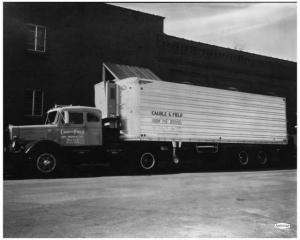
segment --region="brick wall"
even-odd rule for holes
[[[101,3],[4,3],[4,125],[10,124],[24,124],[41,123],[45,117],[29,117],[24,114],[24,95],[26,89],[42,89],[44,93],[44,112],[55,104],[77,104],[94,106],[94,84],[101,80],[102,70],[101,65],[103,61],[150,68],[160,78],[168,81],[187,82],[211,87],[226,88],[235,88],[241,91],[281,96],[287,98],[289,132],[295,132],[296,118],[296,63],[257,55],[197,42],[190,41],[163,34],[163,17],[147,14]],[[38,53],[26,50],[27,28],[27,23],[38,24],[46,27],[46,53]]]
[[[55,104],[94,105],[93,85],[101,80],[102,61],[108,61],[141,66],[151,66],[155,55],[155,43],[156,35],[163,32],[163,18],[100,3],[4,3],[4,123],[18,124],[43,122],[43,117],[24,117],[24,89],[42,89],[44,93],[44,112]],[[39,53],[26,50],[27,28],[27,23],[38,24],[46,27],[46,53]]]

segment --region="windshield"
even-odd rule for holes
[[[53,112],[49,112],[47,116],[47,118],[45,124],[48,125],[46,124],[50,124],[52,125],[57,123],[58,119],[58,112],[56,111],[51,111]]]

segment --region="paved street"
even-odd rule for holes
[[[271,171],[183,173],[145,176],[111,176],[87,178],[32,180],[16,180],[4,181],[4,237],[24,238],[37,237],[296,237],[296,170],[275,170]],[[290,224],[290,229],[275,229],[274,225],[281,222]]]

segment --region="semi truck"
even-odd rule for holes
[[[178,83],[134,77],[110,81],[102,81],[94,86],[95,98],[95,107],[77,106],[56,106],[48,111],[45,125],[19,126],[9,125],[10,144],[9,149],[14,162],[23,169],[44,176],[53,175],[73,164],[96,164],[102,162],[107,162],[115,168],[131,170],[151,173],[161,166],[176,166],[188,163],[199,167],[204,164],[220,166],[233,166],[243,168],[250,166],[267,166],[273,161],[277,161],[285,150],[288,143],[286,111],[286,102],[285,98]]]

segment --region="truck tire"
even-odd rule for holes
[[[138,162],[138,167],[141,172],[146,173],[150,173],[154,172],[157,167],[158,163],[156,158],[154,154],[151,152],[142,152],[139,157]]]
[[[236,156],[237,164],[239,168],[247,168],[249,165],[249,154],[247,150],[245,149],[240,149],[242,150],[238,150]]]
[[[266,167],[269,163],[270,158],[268,153],[267,152],[263,150],[259,150],[259,152],[258,150],[256,154],[256,158],[257,164],[261,167]]]
[[[42,177],[42,178],[58,176],[61,172],[61,155],[59,151],[55,149],[51,148],[46,149],[48,148],[43,147],[38,149],[32,154],[31,159],[31,168],[32,172],[35,177]]]

